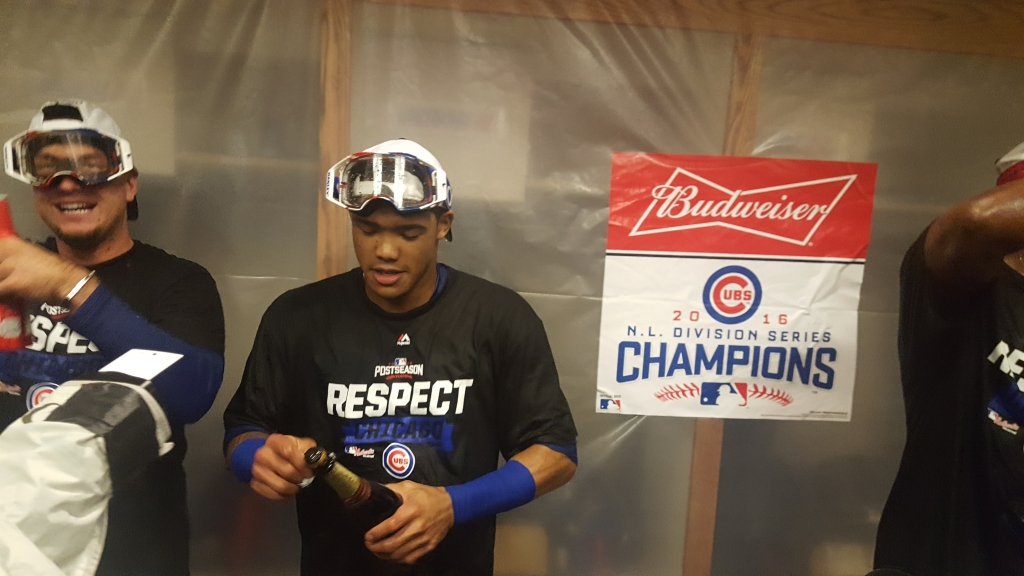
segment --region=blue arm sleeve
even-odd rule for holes
[[[229,470],[241,481],[247,484],[252,480],[252,469],[256,452],[266,443],[267,437],[255,437],[244,440],[235,446],[229,457]],[[247,433],[259,433],[268,435],[272,432],[257,426],[238,426],[225,430],[224,448],[225,452],[229,444],[237,437]]]
[[[252,469],[256,452],[266,444],[266,438],[250,438],[239,443],[232,452],[230,459],[230,467],[233,474],[242,482],[248,484],[252,479]]]
[[[127,305],[100,284],[81,307],[64,321],[67,325],[90,339],[107,359],[111,360],[134,348],[154,350],[182,354],[182,358],[152,380],[154,391],[170,422],[174,424],[195,423],[211,408],[223,378],[224,360],[221,354],[208,349],[192,345],[172,336],[138,315]]]
[[[495,471],[463,484],[445,487],[452,501],[454,524],[459,525],[519,507],[533,500],[536,490],[536,484],[532,475],[524,465],[514,460],[509,460],[502,467]]]

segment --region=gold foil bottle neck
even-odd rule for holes
[[[338,494],[343,499],[348,499],[356,493],[360,486],[360,478],[352,472],[343,466],[335,462],[329,468],[324,476],[324,478]]]

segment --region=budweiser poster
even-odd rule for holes
[[[858,301],[869,240],[876,166],[871,164],[794,160],[620,153],[613,158],[598,368],[597,411],[633,414],[849,421],[855,379]]]

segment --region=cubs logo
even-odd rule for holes
[[[28,410],[31,410],[45,401],[49,395],[53,393],[59,386],[48,382],[39,382],[30,387],[26,395],[26,406]]]
[[[390,475],[398,479],[407,479],[411,474],[415,465],[415,457],[412,451],[405,445],[398,443],[391,443],[383,452],[383,466]]]
[[[721,268],[710,276],[705,285],[703,292],[703,302],[708,313],[716,320],[725,324],[737,324],[747,320],[754,315],[761,301],[762,291],[758,278],[752,271],[742,266],[733,265]]]

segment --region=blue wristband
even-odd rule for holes
[[[233,474],[242,482],[248,484],[252,479],[252,468],[256,452],[266,444],[266,437],[250,438],[243,441],[236,446],[232,452],[230,458],[230,467]]]
[[[518,461],[510,460],[500,469],[463,484],[445,487],[452,501],[454,524],[459,525],[516,508],[533,500],[536,492],[535,480],[529,470]]]

